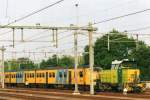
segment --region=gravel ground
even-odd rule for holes
[[[134,93],[130,94],[126,95],[126,96],[121,93],[105,92],[100,92],[95,95],[91,96],[93,95],[86,94],[89,92],[83,92],[79,95],[73,95],[71,90],[65,90],[49,89],[41,89],[29,88],[31,89],[23,88],[15,88],[11,89],[1,89],[0,92],[0,100],[2,99],[3,100],[10,100],[9,98],[11,98],[11,100],[17,100],[17,99],[20,100],[50,100],[50,99],[53,100],[101,100],[99,99],[104,100],[110,100],[108,99],[115,100],[149,100],[150,98],[150,93],[132,94]],[[4,98],[1,98],[2,97]]]

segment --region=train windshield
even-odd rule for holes
[[[121,65],[122,68],[137,68],[137,63],[134,61],[123,61]]]

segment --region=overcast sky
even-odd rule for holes
[[[88,24],[90,22],[96,22],[107,19],[126,14],[150,8],[150,0],[64,0],[63,2],[36,14],[26,19],[11,25],[35,25],[36,23],[40,23],[40,25],[59,26],[68,26],[71,24],[76,24],[76,16],[78,15],[79,17],[79,24],[80,26]],[[4,25],[16,19],[24,16],[32,12],[44,7],[57,1],[59,0],[0,0],[0,25]],[[98,27],[98,33],[106,33],[110,31],[114,28],[115,28],[120,31],[136,29],[137,28],[145,27],[150,26],[150,11],[146,12],[127,17],[124,18],[95,25],[95,27]],[[5,54],[6,59],[14,57],[14,58],[19,57],[24,57],[22,56],[30,57],[35,60],[38,60],[42,58],[46,58],[47,54],[46,56],[43,54],[36,54],[34,57],[34,54],[24,54],[26,53],[14,54],[10,53],[10,51],[31,51],[35,52],[46,51],[56,51],[56,49],[51,47],[47,48],[41,48],[39,47],[46,46],[52,46],[53,44],[49,42],[50,43],[17,43],[16,41],[16,45],[15,48],[13,48],[7,47],[6,53]],[[25,30],[24,32],[24,36],[25,40],[30,40],[35,39],[35,41],[51,41],[52,39],[51,35],[52,31],[40,30]],[[73,39],[73,35],[66,38],[66,37],[62,39],[61,37],[66,36],[74,33],[70,31],[70,32],[63,33],[59,33],[59,38],[61,38],[59,41],[59,51],[62,51],[65,55],[65,52],[68,53],[73,51]],[[84,46],[88,43],[88,39],[85,35],[80,35],[79,38],[79,50],[82,51]],[[0,35],[0,40],[12,40],[12,32]],[[143,36],[140,35],[139,38],[144,41],[149,45],[150,43],[149,38],[150,36],[147,35]],[[150,34],[150,29],[139,31],[134,32],[132,33],[143,34]],[[16,36],[15,35],[16,40],[20,40],[21,38],[20,34],[20,30],[15,30]],[[0,42],[0,46],[4,45],[10,45],[13,43],[9,42]],[[10,29],[0,29],[0,34],[8,31]],[[75,4],[78,3],[79,5],[78,9],[78,13],[77,15],[76,10]],[[94,36],[94,40],[95,40],[97,36],[101,36],[101,34],[99,34]],[[37,38],[40,37],[42,38]]]

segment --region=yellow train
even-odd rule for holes
[[[51,68],[53,69],[49,69],[45,70],[46,69],[40,70],[17,71],[11,72],[13,71],[7,72],[5,72],[5,85],[8,86],[20,86],[37,87],[54,87],[52,88],[61,87],[68,87],[68,86],[73,88],[73,86],[75,83],[75,73],[73,68],[68,69],[58,68]],[[77,73],[77,81],[80,87],[85,87],[90,85],[90,81],[89,77],[90,73],[90,69],[88,68],[78,68]],[[95,70],[93,74],[94,80],[98,79],[99,75],[98,77],[99,73],[96,71]]]
[[[75,75],[74,68],[67,68],[69,69],[54,67],[56,68],[46,69],[31,70],[19,71],[11,71],[5,72],[5,85],[8,86],[16,86],[21,87],[19,86],[26,87],[38,87],[57,88],[64,88],[73,89],[74,87],[75,82],[76,80],[78,84],[80,89],[83,89],[88,90],[90,86],[90,68],[84,67],[79,67],[77,70],[77,80],[75,79]],[[97,68],[94,68],[93,78],[95,89],[100,90],[121,90],[125,87],[128,88],[129,91],[141,91],[143,87],[141,86],[140,81],[140,71],[141,70],[133,68],[135,69],[128,68],[127,64],[123,64],[128,61],[123,61],[119,63],[112,63],[112,69],[108,70],[101,70]]]

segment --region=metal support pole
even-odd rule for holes
[[[56,28],[56,34],[55,32],[56,37],[55,35],[56,40],[55,38],[56,42],[56,48],[58,48],[58,30]]]
[[[139,47],[138,44],[138,34],[136,34],[136,49],[137,51]]]
[[[13,27],[13,49],[15,45],[15,29]]]
[[[94,93],[94,86],[93,77],[93,73],[94,59],[94,52],[93,45],[92,32],[93,32],[92,28],[92,24],[90,22],[89,24],[89,28],[90,26],[91,30],[89,30],[89,58],[90,72],[90,94],[93,95]]]
[[[4,72],[4,51],[6,50],[3,45],[1,49],[0,49],[2,53],[2,59],[1,57],[2,61],[2,66],[1,64],[2,68],[1,77],[1,83],[2,81],[1,85],[2,83],[2,88],[6,87],[5,86],[4,81],[5,77]]]
[[[77,31],[75,31],[74,36],[74,61],[75,65],[74,63],[75,67],[74,65],[75,71],[75,87],[74,94],[80,94],[78,88],[78,76],[77,75],[78,71],[77,73],[78,61],[78,54],[77,41]]]
[[[109,34],[107,34],[108,36],[108,42],[107,47],[108,45],[108,52],[110,49],[110,39]]]
[[[53,40],[51,41],[55,42],[55,33],[53,28],[52,30]]]
[[[8,66],[8,70],[11,71],[11,64],[10,63],[12,62],[7,61]]]
[[[57,51],[56,54],[57,64],[58,66],[58,30],[56,28],[55,33],[56,31],[55,36],[56,34],[55,39],[56,37],[55,41],[56,39],[56,47]]]
[[[20,67],[21,63],[19,61],[19,70],[21,70],[21,65]]]
[[[21,41],[23,42],[24,41],[23,36],[23,28],[21,28]]]

